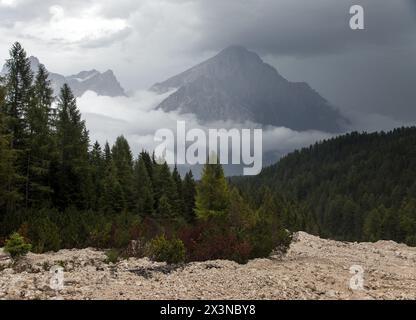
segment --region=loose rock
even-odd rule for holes
[[[223,260],[192,263],[176,266],[153,262],[146,258],[132,258],[113,264],[105,263],[106,257],[104,252],[92,249],[72,250],[62,250],[56,253],[36,254],[30,253],[20,261],[12,265],[12,261],[6,256],[7,264],[0,263],[0,299],[7,299],[416,299],[416,249],[390,241],[381,241],[374,243],[350,243],[321,239],[303,232],[298,232],[286,256],[252,260],[245,265]],[[63,287],[58,290],[50,287],[52,275],[49,269],[55,265],[63,268]],[[352,278],[359,276],[363,279],[362,288],[351,288]],[[361,266],[363,274],[359,275],[350,271],[352,266]],[[0,250],[0,256],[5,254]]]

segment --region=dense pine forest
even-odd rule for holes
[[[221,165],[206,165],[201,180],[196,183],[190,170],[182,179],[176,167],[172,169],[165,163],[161,163],[146,151],[134,156],[126,139],[121,135],[111,147],[107,142],[103,147],[97,142],[92,143],[70,87],[64,84],[58,97],[54,98],[46,69],[41,64],[36,74],[32,73],[26,52],[19,43],[14,43],[6,64],[9,73],[0,81],[0,245],[12,235],[10,243],[27,242],[35,253],[66,248],[80,248],[89,246],[99,248],[114,248],[123,254],[146,255],[161,261],[175,262],[226,258],[245,263],[250,258],[267,256],[277,247],[286,248],[290,242],[290,235],[284,228],[273,199],[266,194],[262,204],[255,211],[244,201],[237,189],[230,187],[224,175]],[[131,240],[136,240],[133,249]]]
[[[341,240],[360,241],[375,241],[381,239],[394,240],[416,246],[416,127],[396,129],[390,132],[372,133],[352,133],[329,140],[289,154],[276,164],[263,170],[259,176],[252,178],[239,178],[234,181],[254,206],[259,206],[265,194],[271,192],[276,200],[283,196],[297,203],[305,214],[306,225],[300,227],[322,236]]]
[[[128,142],[123,136],[119,136],[113,145],[91,142],[71,88],[67,85],[63,86],[58,97],[54,97],[46,69],[40,64],[38,72],[32,73],[26,51],[16,42],[11,49],[7,65],[8,73],[0,82],[0,247],[10,237],[15,241],[30,243],[33,252],[55,251],[64,248],[114,248],[117,255],[150,256],[156,260],[174,262],[214,259],[231,259],[242,263],[251,258],[268,256],[275,248],[287,249],[291,239],[290,232],[301,230],[338,240],[371,241],[390,239],[416,246],[416,128],[402,128],[386,133],[352,133],[319,143],[288,155],[256,177],[237,177],[227,180],[220,165],[205,165],[200,181],[195,181],[191,170],[182,178],[176,167],[172,168],[144,150],[139,155],[133,155]]]

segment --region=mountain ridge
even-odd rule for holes
[[[315,130],[331,132],[340,132],[348,121],[325,99],[305,82],[291,82],[287,80],[272,66],[264,62],[259,55],[241,46],[230,46],[213,57],[179,74],[153,85],[150,90],[159,93],[164,93],[174,88],[177,90],[156,107],[165,111],[178,110],[183,113],[194,113],[201,121],[233,120],[241,122],[250,121],[264,125],[283,126],[296,130]]]
[[[76,74],[66,76],[53,72],[49,72],[49,77],[55,96],[59,95],[60,88],[66,83],[70,86],[75,96],[78,97],[82,96],[88,90],[96,92],[98,95],[114,97],[119,96],[128,96],[122,87],[111,69],[104,72],[100,72],[95,69],[86,71],[82,71]],[[36,75],[39,65],[42,64],[36,56],[30,56],[29,60],[32,72]],[[7,73],[7,68],[5,64],[0,73],[1,76]]]

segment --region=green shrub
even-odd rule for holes
[[[253,229],[249,230],[250,242],[252,246],[252,250],[250,258],[259,258],[268,257],[273,251],[277,252],[281,254],[285,254],[289,247],[292,241],[292,237],[291,233],[278,225],[267,222],[263,220],[259,220]]]
[[[406,237],[405,242],[407,245],[416,247],[416,235],[410,235]]]
[[[73,208],[68,208],[63,212],[56,214],[55,222],[58,227],[61,240],[60,248],[81,248],[86,246],[88,237],[90,232],[90,226],[94,226],[94,224],[96,219],[93,212],[87,211],[85,212],[79,211]],[[97,212],[95,215],[100,216]]]
[[[120,255],[120,251],[116,249],[111,249],[106,252],[106,255],[107,257],[105,261],[107,263],[116,263],[119,259]]]
[[[44,213],[42,213],[38,216],[33,218],[29,223],[29,232],[28,230],[29,238],[33,245],[33,251],[37,253],[42,253],[50,251],[58,251],[60,248],[60,239],[59,230],[55,223]]]
[[[185,247],[182,241],[178,239],[172,239],[170,240],[166,239],[164,235],[162,235],[155,238],[150,242],[148,250],[148,254],[151,259],[155,261],[163,262],[167,262],[169,264],[176,264],[184,262],[185,258]]]
[[[5,249],[4,247],[5,252],[9,253],[13,259],[26,255],[31,249],[31,244],[25,242],[24,238],[19,234],[17,233],[13,233],[8,240],[5,241]]]
[[[112,224],[109,221],[108,223],[104,220],[99,222],[96,227],[90,232],[88,244],[90,246],[98,248],[106,248],[110,247],[111,231]]]

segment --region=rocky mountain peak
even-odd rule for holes
[[[29,59],[30,64],[31,68],[31,69],[33,72],[37,72],[38,68],[40,64],[40,62],[38,58],[33,56],[30,56]]]
[[[99,95],[116,97],[114,96],[126,96],[125,92],[118,81],[112,70],[108,70],[103,73],[95,69],[86,71],[82,71],[76,74],[68,76],[64,76],[60,74],[49,72],[49,78],[55,95],[59,94],[60,89],[65,82],[70,86],[76,97],[82,96],[87,91],[94,91]],[[30,55],[29,60],[32,72],[36,74],[41,63],[38,58]],[[7,73],[7,69],[4,64],[1,74]]]
[[[244,47],[235,45],[236,46],[231,46],[224,49],[215,56],[213,60],[221,60],[219,59],[228,60],[232,63],[255,63],[262,64],[263,62],[258,54],[254,52],[250,51]]]
[[[290,82],[280,75],[276,69],[262,60],[259,55],[240,46],[232,46],[223,50],[213,57],[186,71],[153,86],[151,90],[161,93],[165,93],[174,88],[178,89],[164,100],[158,107],[166,111],[178,110],[184,113],[193,113],[203,122],[222,120],[231,120],[241,122],[250,121],[264,125],[282,126],[296,130],[315,130],[331,132],[339,132],[346,121],[335,108],[330,105],[325,99],[305,83],[298,83]]]

